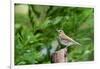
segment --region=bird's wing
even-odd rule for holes
[[[63,41],[70,42],[68,41],[71,41],[66,38],[61,37],[59,38]]]
[[[67,43],[72,42],[66,38],[59,37],[60,42],[64,44],[69,44]]]
[[[79,45],[81,44],[77,42],[71,38],[66,35],[63,34],[63,37],[60,36],[61,40],[63,40],[65,42],[72,42]]]
[[[75,44],[67,39],[62,39],[60,36],[59,39],[60,44],[64,45],[65,46],[69,46]]]
[[[64,34],[63,34],[61,36],[60,34],[60,38],[63,40],[72,41],[75,41],[66,35]]]

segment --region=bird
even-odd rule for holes
[[[58,43],[59,43],[61,47],[59,48],[63,48],[73,45],[81,45],[81,44],[77,42],[73,39],[66,35],[63,30],[56,30],[58,33],[58,38],[57,36]]]

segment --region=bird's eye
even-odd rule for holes
[[[61,30],[58,32],[63,32]]]
[[[58,30],[59,33],[63,32],[61,31],[63,30]]]

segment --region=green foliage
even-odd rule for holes
[[[69,62],[80,61],[90,61],[94,59],[94,49],[93,45],[94,41],[94,35],[93,24],[94,20],[93,15],[93,8],[89,8],[73,7],[69,7],[51,6],[40,6],[28,5],[28,14],[21,14],[15,13],[15,63],[16,65],[31,64],[50,63],[50,55],[49,53],[52,41],[53,41],[56,39],[57,35],[56,29],[60,29],[64,30],[64,31],[67,35],[71,37],[81,44],[81,46],[72,46],[68,47],[68,60]],[[20,5],[16,5],[14,6],[18,6]]]

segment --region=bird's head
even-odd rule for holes
[[[64,33],[63,30],[56,30],[59,34]]]

